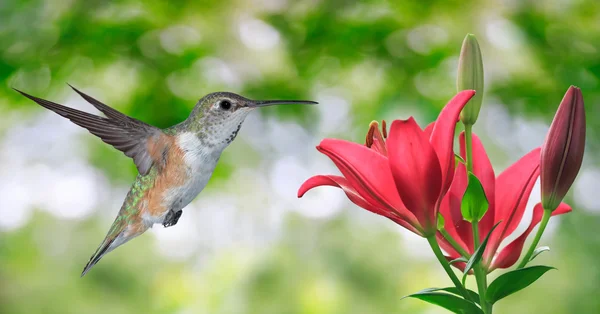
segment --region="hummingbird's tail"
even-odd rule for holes
[[[106,237],[87,263],[82,272],[81,277],[82,277],[96,264],[97,264],[102,257],[116,248],[146,231],[149,228],[141,222],[131,224],[127,224],[125,220],[121,217],[117,217],[117,218],[111,227]]]
[[[81,278],[108,252],[111,245],[117,239],[115,238],[111,238],[113,239],[106,238],[98,248],[92,256],[84,268],[83,273],[82,271]]]

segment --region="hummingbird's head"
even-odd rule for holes
[[[262,101],[252,100],[236,94],[228,92],[215,92],[207,95],[200,99],[190,116],[192,119],[193,128],[197,129],[208,143],[216,145],[221,144],[227,145],[234,140],[246,116],[254,109],[267,106],[289,104],[317,104],[317,102],[300,100],[264,100]]]

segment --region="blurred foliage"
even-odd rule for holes
[[[350,133],[316,134],[317,112],[285,106],[264,110],[260,114],[299,122],[315,137],[334,136],[361,141],[369,121],[408,113],[421,115],[421,121],[431,121],[454,92],[456,61],[464,34],[475,33],[482,47],[486,77],[484,102],[504,103],[513,117],[524,116],[549,123],[568,85],[577,85],[583,90],[588,118],[588,162],[593,163],[600,149],[600,86],[600,2],[594,0],[538,1],[533,0],[443,1],[382,1],[312,0],[164,1],[2,0],[0,8],[0,136],[41,111],[10,88],[14,87],[53,101],[73,97],[68,82],[125,113],[162,128],[185,119],[198,98],[212,91],[229,90],[257,99],[292,98],[312,99],[323,90],[334,90],[350,102],[352,116]],[[215,252],[201,268],[194,260],[170,261],[152,250],[152,238],[144,235],[106,258],[82,280],[77,274],[105,230],[107,221],[94,217],[81,221],[63,220],[37,210],[32,220],[20,229],[0,233],[0,313],[258,313],[262,314],[379,313],[433,313],[438,310],[414,300],[400,300],[401,296],[428,286],[447,284],[435,262],[406,253],[416,249],[400,242],[394,224],[387,230],[373,230],[344,214],[325,222],[294,215],[286,216],[282,235],[274,245],[258,252],[242,248]],[[592,232],[600,223],[600,216],[577,210],[563,219],[550,253],[540,256],[536,262],[554,265],[560,269],[526,290],[499,303],[497,313],[600,313],[600,263],[600,237]],[[89,162],[107,174],[114,184],[129,184],[136,170],[132,162],[100,141],[90,139],[86,147]],[[261,20],[270,28],[260,34],[274,36],[278,43],[266,49],[244,42],[243,27]],[[242,157],[230,157],[220,163],[214,179],[226,181]]]

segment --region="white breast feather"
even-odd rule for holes
[[[206,155],[207,149],[203,149],[202,143],[195,133],[190,132],[186,132],[178,135],[178,142],[179,146],[184,152],[184,158],[185,162],[188,167],[193,168],[200,167],[200,164],[206,159]]]
[[[204,188],[208,182],[213,172],[219,157],[220,153],[206,148],[202,143],[195,133],[190,132],[186,132],[178,135],[178,142],[179,146],[183,151],[186,170],[190,179],[184,185],[170,189],[167,193],[164,200],[164,204],[176,211],[188,205]]]

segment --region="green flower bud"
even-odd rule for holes
[[[465,38],[463,42],[459,59],[457,81],[457,88],[459,92],[463,90],[475,90],[476,94],[467,104],[462,111],[460,117],[463,124],[468,125],[473,125],[477,120],[481,106],[483,97],[484,79],[482,56],[478,42],[473,34],[468,34]]]

